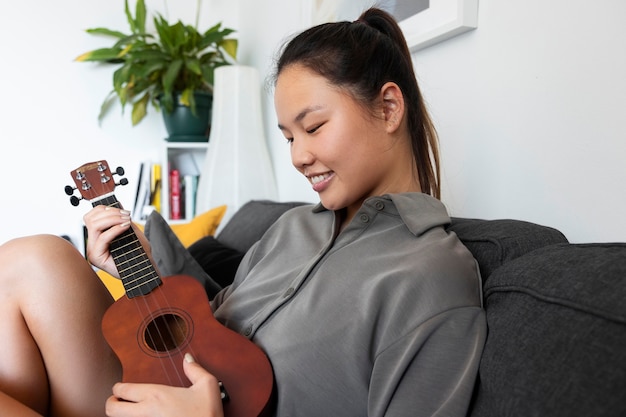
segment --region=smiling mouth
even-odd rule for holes
[[[331,176],[331,174],[330,173],[327,173],[323,174],[311,176],[309,179],[313,186],[323,181]]]

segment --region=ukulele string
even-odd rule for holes
[[[185,386],[186,377],[178,371],[182,368],[182,362],[185,352],[181,349],[185,349],[196,358],[196,354],[191,344],[185,343],[190,329],[183,325],[184,319],[179,320],[165,290],[161,289],[166,283],[162,281],[161,286],[154,289],[151,294],[155,303],[161,312],[154,314],[150,314],[150,323],[154,322],[155,326],[147,329],[146,335],[154,347],[161,346],[176,373],[175,378],[180,386]],[[145,297],[141,297],[146,310],[150,310]],[[169,373],[165,372],[168,378],[169,385],[175,385],[170,378]],[[156,268],[148,257],[148,261],[156,273]],[[171,316],[166,317],[162,312],[170,312]],[[159,317],[164,318],[158,322]],[[168,317],[173,319],[168,321]],[[161,363],[165,370],[165,365]]]
[[[169,321],[166,322],[166,328],[169,333],[170,340],[175,341],[175,349],[179,357],[184,357],[185,353],[190,353],[195,359],[197,357],[192,344],[188,342],[188,335],[193,332],[192,329],[184,325],[184,319],[180,320],[176,319],[176,314],[174,314],[174,321],[173,319],[174,326],[171,326]],[[164,291],[159,291],[158,294],[162,300],[159,304],[166,306],[168,311],[175,311],[171,304],[166,292]],[[183,343],[178,343],[179,339],[183,339]],[[171,277],[170,280],[177,278]],[[193,326],[193,323],[189,324]],[[182,379],[181,384],[182,386]]]
[[[184,386],[184,380],[178,368],[183,362],[177,364],[173,356],[167,349],[166,339],[161,331],[161,327],[157,320],[160,316],[160,312],[152,313],[145,297],[143,296],[137,296],[142,299],[143,303],[137,302],[135,304],[141,316],[148,318],[147,323],[155,323],[155,326],[147,327],[145,333],[146,342],[152,347],[155,352],[159,352],[158,349],[159,345],[163,350],[164,348],[166,355],[160,356],[158,361],[168,381],[168,385],[175,386]],[[175,375],[171,375],[166,366],[166,361],[168,361],[174,370]],[[141,303],[145,308],[145,313],[142,312]]]
[[[146,342],[153,350],[159,354],[159,363],[170,386],[184,386],[185,377],[181,373],[178,368],[182,366],[182,357],[175,358],[171,351],[168,341],[176,341],[175,336],[170,328],[168,320],[164,316],[164,311],[172,311],[171,307],[163,293],[165,291],[160,291],[160,287],[156,287],[150,294],[154,298],[157,308],[154,312],[148,303],[147,297],[141,295],[137,296],[135,304],[141,316],[146,318],[148,325],[146,328],[144,336]],[[168,371],[165,362],[169,362],[176,375],[171,375]],[[156,269],[148,259],[152,268]],[[142,305],[146,311],[142,313]],[[162,301],[156,299],[159,295]],[[137,298],[141,299],[141,303]]]
[[[164,352],[159,351],[159,347],[167,350],[167,342],[162,332],[158,320],[159,316],[159,312],[153,313],[146,297],[140,295],[134,298],[134,305],[138,312],[139,317],[143,318],[148,325],[144,334],[140,336],[143,341],[144,345],[148,345],[148,349],[150,349],[157,353],[158,357],[158,362],[166,378],[169,385],[175,385],[184,386],[184,380],[178,368],[182,364],[177,364],[171,354],[166,350],[164,355],[160,355]],[[134,241],[130,243],[136,244],[141,253],[145,255],[150,267],[156,269],[149,259],[134,230],[130,229],[127,233]],[[127,252],[123,252],[119,257],[123,263],[128,264],[134,263],[135,259],[130,259]],[[114,198],[108,206],[121,209],[124,207]],[[172,369],[174,369],[175,375],[170,375],[164,361],[169,361]],[[155,326],[150,326],[153,322]]]
[[[140,295],[136,297],[134,304],[140,317],[147,319],[148,326],[142,337],[144,343],[149,345],[157,354],[161,353],[158,361],[169,384],[173,385],[185,386],[186,377],[178,370],[182,367],[183,353],[178,345],[176,334],[185,336],[186,332],[179,320],[173,320],[178,326],[177,332],[171,329],[169,321],[161,314],[164,306],[166,311],[174,312],[164,291],[158,289],[164,285],[162,281],[160,287],[155,288],[152,292],[153,296],[158,296],[162,300],[155,303],[159,308],[153,313],[146,297]],[[128,233],[140,250],[145,256],[150,267],[156,272],[156,268],[152,263],[131,226]],[[124,208],[113,195],[97,203],[120,209]],[[104,180],[99,185],[100,195],[105,195],[111,192]],[[170,375],[164,362],[168,360],[176,375]],[[178,355],[178,359],[171,353],[169,341],[174,341],[174,349]],[[127,253],[123,253],[122,258],[130,264],[133,260],[128,259]],[[191,354],[195,356],[192,347],[188,346]],[[164,327],[163,331],[167,332],[167,336],[162,333],[161,327]],[[160,346],[164,351],[158,351]],[[159,318],[164,318],[160,322]],[[150,326],[153,322],[155,326]]]

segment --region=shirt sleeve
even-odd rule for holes
[[[368,413],[369,417],[434,416],[466,416],[471,398],[486,334],[486,322],[484,311],[478,307],[463,307],[444,312],[423,323],[380,353],[376,358],[371,379]]]

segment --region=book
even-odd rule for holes
[[[176,169],[170,170],[170,197],[169,195],[170,203],[170,220],[178,220],[182,219],[182,208],[181,183],[180,172]]]
[[[150,205],[154,206],[154,208],[157,212],[161,212],[161,165],[157,163],[152,164],[150,184]]]
[[[136,221],[141,221],[146,219],[146,208],[150,206],[150,188],[151,164],[148,160],[140,163],[134,207],[132,213],[132,219]]]
[[[184,200],[184,217],[186,221],[191,221],[195,216],[195,209],[197,189],[198,180],[199,176],[187,174],[183,178]]]

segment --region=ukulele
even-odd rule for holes
[[[182,367],[185,353],[190,352],[198,362],[221,382],[223,409],[227,417],[256,417],[269,413],[273,387],[273,374],[269,360],[261,349],[247,338],[225,327],[214,318],[204,287],[195,278],[184,275],[160,277],[131,227],[110,243],[110,249],[125,290],[125,295],[111,305],[102,319],[102,330],[106,340],[122,364],[124,382],[153,383],[184,387],[190,386]],[[113,193],[116,185],[126,185],[128,181],[124,177],[116,184],[112,178],[115,174],[124,176],[124,170],[119,167],[113,175],[105,160],[85,164],[70,173],[77,187],[66,186],[65,190],[75,207],[83,199],[90,201],[93,206],[102,205],[121,208]],[[72,196],[75,189],[79,190],[82,198]]]

